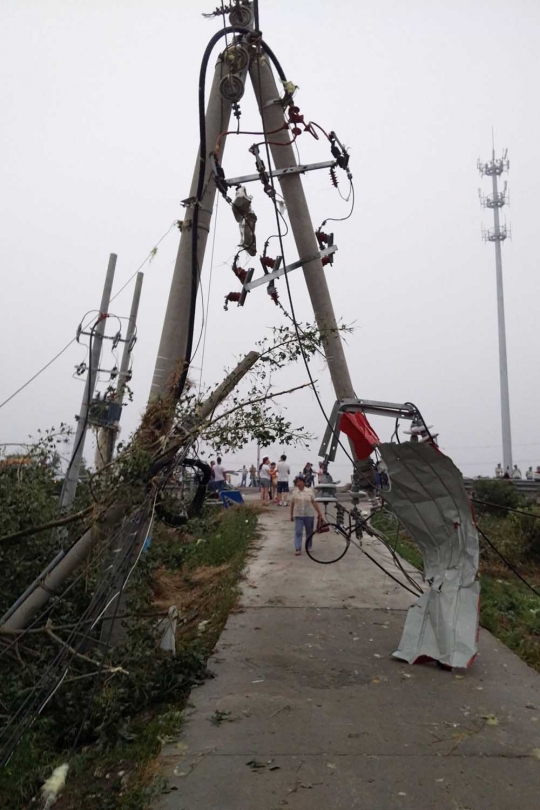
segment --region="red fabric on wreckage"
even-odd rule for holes
[[[342,414],[339,425],[339,430],[346,434],[352,441],[356,455],[360,459],[364,459],[369,457],[373,451],[374,446],[380,443],[379,438],[364,414],[360,412],[354,413],[346,413]]]

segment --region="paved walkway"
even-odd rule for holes
[[[173,789],[158,802],[158,810],[383,810],[540,810],[540,677],[485,631],[480,634],[480,654],[470,670],[458,675],[427,666],[410,667],[389,657],[397,646],[411,598],[353,547],[337,565],[319,566],[304,555],[294,558],[288,511],[274,508],[260,518],[261,542],[249,566],[243,589],[243,611],[230,616],[210,665],[216,677],[194,692],[181,741],[165,747],[161,766]]]

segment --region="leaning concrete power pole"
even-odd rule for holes
[[[200,152],[197,157],[185,215],[181,229],[181,235],[151,387],[150,398],[170,394],[170,386],[181,364],[185,360],[188,341],[190,302],[192,283],[192,226],[194,205],[197,189],[201,157]],[[202,196],[198,204],[197,260],[199,272],[203,265],[216,191],[216,187],[213,179],[210,153],[214,152],[219,136],[228,130],[231,113],[231,102],[224,97],[224,87],[229,79],[222,52],[218,58],[208,99],[205,118],[206,138],[206,166]],[[252,13],[248,6],[239,5],[232,9],[229,18],[231,25],[252,28]],[[220,157],[224,153],[226,138],[223,134],[220,140]]]
[[[500,385],[502,434],[503,469],[511,473],[513,466],[511,432],[507,354],[501,244],[508,237],[509,233],[505,225],[500,225],[500,211],[507,203],[506,182],[503,191],[498,190],[498,178],[510,168],[506,150],[501,158],[497,159],[493,147],[491,160],[486,163],[478,162],[478,168],[482,176],[490,176],[492,180],[492,194],[485,196],[480,195],[481,202],[484,207],[493,210],[494,222],[494,227],[483,231],[483,237],[485,241],[493,242],[495,247],[496,284],[497,296]]]
[[[141,271],[137,274],[122,356],[118,377],[117,388],[112,402],[116,405],[121,407],[124,399],[126,386],[130,375],[129,367],[135,336],[137,318],[144,274]],[[119,419],[110,427],[102,427],[98,432],[95,457],[95,465],[97,470],[101,469],[112,460],[116,440],[119,428]]]
[[[321,258],[314,258],[303,265],[304,276],[317,324],[322,334],[326,358],[337,399],[355,398],[354,391],[344,352],[343,344],[339,333]],[[267,132],[272,132],[270,147],[276,170],[298,166],[290,140],[290,130],[284,127],[285,120],[279,93],[269,61],[263,54],[253,55],[250,67],[250,76]],[[306,199],[300,174],[278,176],[298,253],[301,259],[311,256],[319,256],[319,248]]]
[[[117,258],[116,254],[110,254],[97,325],[92,330],[91,350],[89,360],[89,369],[84,389],[71,458],[61,491],[59,506],[61,510],[69,510],[74,500],[83,456],[86,430],[88,426],[88,414],[94,393],[96,380],[100,362],[102,345],[105,329]]]

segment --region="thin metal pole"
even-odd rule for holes
[[[123,351],[118,377],[117,387],[113,402],[121,406],[123,403],[129,370],[131,355],[132,343],[136,330],[136,325],[143,281],[144,273],[140,272],[137,274]],[[98,434],[95,458],[96,469],[100,469],[111,461],[119,428],[119,419],[111,428],[101,428]]]
[[[69,510],[74,500],[83,456],[89,408],[94,394],[96,380],[100,362],[103,337],[105,329],[117,258],[117,254],[110,254],[100,307],[100,319],[93,331],[92,349],[89,361],[91,371],[88,373],[84,389],[71,458],[66,476],[63,483],[60,498],[60,510]]]
[[[498,330],[499,352],[500,380],[503,463],[503,469],[512,473],[513,465],[510,414],[509,385],[508,376],[504,299],[502,264],[501,237],[499,208],[497,204],[498,198],[498,173],[494,170],[492,176],[494,208],[494,238],[496,266],[497,305],[498,309]],[[492,158],[495,167],[495,151],[493,149]]]

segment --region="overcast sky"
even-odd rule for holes
[[[509,147],[511,207],[504,210],[514,236],[503,247],[514,459],[523,467],[540,464],[540,434],[537,427],[540,279],[537,248],[540,133],[538,47],[540,5],[532,0],[445,0],[370,0],[336,3],[301,0],[260,0],[261,28],[288,75],[300,88],[296,100],[305,116],[336,132],[350,148],[357,203],[351,220],[333,225],[339,250],[333,267],[327,270],[336,315],[357,327],[346,348],[355,388],[361,398],[415,402],[440,433],[441,444],[466,474],[490,473],[502,456],[500,420],[494,246],[481,241],[481,225],[492,225],[490,214],[480,209],[477,189],[490,190],[475,170],[477,158],[489,159],[493,125],[497,150]],[[85,312],[98,308],[109,252],[118,253],[116,290],[125,282],[182,211],[179,201],[188,195],[197,144],[197,77],[204,46],[221,23],[200,16],[215,7],[217,0],[33,0],[3,0],[0,9],[0,107],[2,111],[0,193],[2,290],[0,402],[67,344]],[[223,369],[283,319],[262,288],[249,296],[245,308],[223,311],[223,297],[238,286],[226,262],[234,255],[239,232],[229,209],[219,207],[203,378],[208,385],[221,379]],[[86,358],[86,348],[74,344],[50,369],[0,411],[0,442],[24,441],[28,434],[73,418],[80,405],[83,383],[72,378],[75,364]],[[148,394],[178,242],[178,232],[173,228],[146,269],[132,382],[136,397],[123,416],[123,436],[136,426]],[[327,216],[343,216],[349,211],[323,172],[306,177],[305,184],[315,227]],[[288,416],[320,437],[325,423],[310,392],[287,398]],[[224,163],[228,176],[254,171],[250,137],[229,138]],[[252,188],[261,242],[273,232],[271,205],[259,186]],[[304,134],[298,141],[303,162],[329,159],[328,147]],[[305,320],[311,311],[300,270],[291,281],[297,314]],[[242,126],[259,129],[250,87],[242,104]],[[327,371],[313,363],[325,406],[334,401]],[[114,301],[111,312],[128,315],[133,284]],[[291,451],[294,467],[317,457],[318,441],[310,451]],[[306,377],[302,367],[283,376],[284,387]],[[252,462],[254,453],[245,451],[230,463]],[[210,265],[210,250],[202,276],[206,296]],[[375,426],[386,439],[394,426],[378,422]],[[199,350],[192,373],[198,382],[202,354]],[[293,243],[287,242],[287,262],[297,258]],[[107,352],[101,365],[115,364]]]

